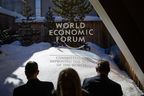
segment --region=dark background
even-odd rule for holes
[[[143,71],[144,73],[144,42],[144,22],[143,24],[144,18],[144,7],[142,1],[143,0],[99,0],[102,5],[106,11],[112,21],[120,34],[128,47],[136,60]]]

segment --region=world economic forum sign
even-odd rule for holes
[[[55,25],[56,29],[49,30],[49,36],[53,36],[55,37],[55,41],[58,43],[62,42],[63,43],[68,47],[80,48],[87,42],[86,40],[86,36],[92,36],[93,34],[93,29],[88,29],[86,28],[86,24],[83,22],[74,22],[76,23],[72,22],[66,22],[64,23],[55,23]]]

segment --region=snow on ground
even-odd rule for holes
[[[51,81],[54,83],[55,89],[56,87],[58,75],[61,70],[65,68],[70,67],[74,68],[78,73],[80,77],[82,83],[84,78],[89,77],[96,75],[95,67],[98,61],[101,60],[108,60],[111,64],[111,71],[109,75],[109,77],[120,84],[121,84],[124,95],[125,96],[140,96],[142,93],[135,84],[127,75],[127,74],[119,69],[114,63],[108,55],[104,54],[104,50],[99,47],[98,46],[91,43],[88,44],[91,46],[92,52],[85,51],[81,50],[70,49],[57,47],[51,47],[49,43],[42,43],[34,44],[28,47],[20,46],[20,43],[17,41],[11,44],[7,44],[2,46],[0,50],[2,50],[3,54],[0,54],[0,96],[12,96],[13,88],[23,84],[27,82],[27,80],[24,73],[24,67],[27,62],[31,60],[35,61],[39,64],[39,68],[40,72],[38,76],[40,80],[47,81]]]
[[[84,21],[101,21],[101,19],[97,16],[86,16],[84,19]],[[31,17],[29,18],[33,20],[33,22],[44,22],[45,21],[45,17]],[[60,16],[54,16],[56,22],[59,22],[63,20],[64,19]],[[22,22],[22,19],[25,19],[25,17],[21,18],[17,18],[16,21],[17,22]],[[1,13],[1,9],[0,11]]]

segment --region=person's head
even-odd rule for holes
[[[108,61],[105,61],[104,60],[100,61],[97,65],[96,70],[99,74],[109,75],[108,74],[110,71],[110,66]]]
[[[26,64],[25,69],[25,73],[28,80],[37,78],[37,76],[39,72],[38,68],[38,64],[34,61],[30,61]]]
[[[63,70],[62,70],[59,75],[57,86],[57,95],[60,96],[80,96],[81,92],[81,88],[80,79],[77,72],[73,69],[71,68],[67,68]]]

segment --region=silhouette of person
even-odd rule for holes
[[[110,66],[108,61],[102,61],[99,63],[98,64],[96,68],[96,72],[97,70],[98,75],[93,77],[84,79],[83,85],[82,88],[83,88],[89,92],[89,96],[122,96],[123,94],[122,89],[120,85],[120,84],[117,83],[113,81],[108,78],[108,74],[110,71]]]
[[[38,65],[37,63],[33,61],[30,61],[26,64],[25,69],[25,74],[28,80],[27,83],[14,89],[13,94],[13,96],[52,96],[52,92],[54,89],[53,83],[52,82],[48,82],[40,81],[37,77],[38,73],[39,75]]]
[[[80,79],[77,72],[73,69],[71,68],[67,68],[63,70],[60,72],[58,79],[57,88],[57,90],[55,92],[55,96],[87,96],[88,92],[87,94],[86,91],[82,90],[81,86]]]

